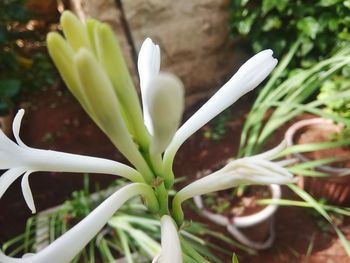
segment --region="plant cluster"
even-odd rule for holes
[[[231,28],[233,36],[243,36],[250,44],[255,53],[267,47],[272,48],[276,53],[277,57],[280,57],[288,52],[294,42],[300,41],[301,44],[292,62],[293,67],[301,67],[309,66],[332,53],[334,51],[348,44],[350,40],[350,1],[338,0],[318,0],[302,1],[298,0],[294,1],[284,0],[231,0]]]
[[[288,78],[282,81],[284,72],[295,54],[300,44],[296,42],[294,45],[278,66],[264,88],[255,101],[246,121],[241,136],[241,143],[239,151],[239,156],[249,155],[261,151],[273,132],[284,124],[301,114],[306,112],[330,119],[336,122],[342,123],[347,127],[350,123],[350,119],[335,113],[323,110],[325,106],[341,101],[349,101],[350,91],[346,89],[329,96],[313,100],[314,94],[318,92],[320,87],[328,81],[332,81],[333,77],[347,67],[350,61],[350,51],[349,47],[344,47],[331,56],[306,69],[298,69],[293,71]],[[348,143],[348,139],[335,142],[344,145]],[[269,113],[270,110],[270,116],[266,118]],[[328,146],[324,145],[325,149]]]
[[[340,76],[335,76],[331,79],[326,81],[321,85],[320,92],[317,98],[319,100],[324,100],[330,97],[333,97],[346,91],[350,90],[350,80],[349,76],[343,74]],[[350,97],[344,97],[336,100],[332,100],[325,103],[326,109],[342,117],[350,119]]]
[[[128,160],[132,166],[106,159],[31,148],[24,144],[19,136],[20,126],[24,111],[20,110],[13,121],[14,142],[0,132],[0,168],[7,170],[0,178],[0,198],[15,180],[22,176],[22,192],[28,206],[34,214],[36,210],[29,183],[29,176],[32,172],[45,171],[88,173],[102,173],[124,177],[129,183],[119,188],[96,207],[87,198],[87,192],[77,192],[72,202],[65,203],[70,215],[64,219],[83,219],[72,228],[61,231],[62,235],[41,251],[20,259],[14,259],[0,252],[0,261],[6,263],[14,262],[33,263],[55,262],[60,263],[70,262],[87,246],[90,254],[93,249],[91,242],[98,233],[103,233],[107,223],[119,236],[115,243],[126,256],[128,262],[133,262],[132,251],[139,251],[128,245],[138,243],[126,241],[129,238],[142,241],[137,245],[155,262],[166,263],[199,262],[216,262],[215,257],[186,239],[189,232],[182,207],[183,202],[197,196],[251,184],[286,184],[294,182],[293,173],[309,176],[324,176],[313,169],[317,164],[330,162],[330,159],[307,163],[295,164],[295,160],[280,160],[289,154],[350,144],[347,139],[315,145],[305,145],[286,148],[285,142],[264,153],[264,145],[275,130],[302,112],[307,112],[330,117],[334,120],[349,123],[346,117],[323,111],[321,107],[332,100],[349,96],[349,91],[343,91],[333,96],[314,101],[307,101],[324,81],[329,80],[350,62],[350,49],[346,46],[341,48],[331,56],[307,69],[293,71],[285,81],[280,80],[289,64],[300,53],[308,36],[311,40],[320,34],[317,29],[313,35],[307,30],[313,30],[309,20],[298,23],[304,31],[291,47],[287,55],[277,68],[254,104],[242,132],[239,159],[229,160],[224,167],[189,184],[178,191],[174,190],[175,175],[172,168],[175,155],[183,143],[194,133],[248,92],[257,87],[276,66],[277,60],[273,58],[271,50],[264,50],[247,61],[228,82],[219,89],[203,106],[181,125],[181,116],[184,109],[184,88],[180,79],[174,75],[160,71],[160,48],[148,38],[144,42],[139,53],[138,62],[142,105],[139,100],[116,38],[108,25],[92,19],[83,23],[68,11],[60,17],[64,37],[58,33],[50,33],[47,38],[49,53],[67,86],[87,113],[108,137],[115,146]],[[290,189],[299,195],[305,202],[292,203],[296,205],[312,207],[327,220],[336,232],[350,256],[350,247],[344,236],[327,212],[336,208],[321,204],[295,185],[289,184]],[[135,196],[142,196],[142,202],[137,203],[142,219],[137,220],[122,208],[125,203]],[[263,1],[267,13],[275,7],[288,12],[287,1]],[[107,261],[112,259],[113,252],[107,252],[112,245],[107,238],[102,245]],[[340,1],[321,1],[323,5],[335,6]],[[218,130],[221,136],[225,120],[220,119]],[[147,238],[147,225],[156,227]],[[244,6],[252,3],[248,1],[239,1]],[[341,213],[348,215],[348,211],[339,209]],[[283,204],[283,200],[269,200]],[[310,49],[304,56],[312,53]]]
[[[242,184],[284,184],[294,182],[293,176],[286,168],[290,162],[278,162],[274,161],[285,147],[284,143],[271,150],[264,153],[230,161],[222,168],[189,184],[172,195],[175,178],[172,166],[177,151],[186,140],[204,125],[262,82],[276,66],[277,60],[273,58],[271,50],[262,51],[244,63],[236,73],[196,112],[183,124],[179,127],[184,104],[184,92],[182,83],[174,74],[160,72],[160,48],[147,38],[141,48],[138,59],[138,67],[140,79],[142,107],[118,43],[112,30],[108,25],[92,19],[83,23],[68,11],[63,13],[61,20],[64,37],[58,33],[50,33],[47,38],[49,52],[64,81],[85,110],[121,153],[126,157],[133,167],[112,160],[32,148],[22,142],[19,133],[24,110],[18,112],[13,123],[13,132],[16,143],[0,132],[0,147],[1,169],[7,170],[0,178],[0,198],[15,180],[22,176],[22,190],[25,201],[32,212],[36,212],[35,206],[29,183],[29,176],[32,172],[41,171],[92,173],[102,173],[124,177],[131,182],[116,191],[76,225],[40,252],[15,261],[26,263],[69,262],[93,239],[121,206],[130,199],[137,196],[142,196],[146,206],[160,221],[160,230],[161,248],[153,254],[154,262],[174,263],[189,262],[209,262],[205,257],[183,238],[183,231],[186,226],[182,203],[195,196],[232,188]],[[14,262],[13,258],[0,253],[0,262]],[[123,227],[119,223],[114,226]]]
[[[26,9],[24,0],[6,0],[0,2],[0,90],[0,113],[7,113],[7,111],[15,106],[15,101],[21,89],[33,90],[53,83],[55,77],[53,65],[45,52],[40,50],[31,50],[27,52],[23,52],[23,46],[36,41],[42,41],[39,35],[34,31],[27,28],[28,23],[34,16]]]
[[[347,82],[341,75],[347,76],[347,68],[350,61],[350,50],[348,46],[343,47],[333,54],[305,69],[295,69],[286,74],[288,67],[299,49],[301,42],[295,42],[273,73],[269,80],[258,95],[247,117],[242,131],[239,152],[239,156],[249,156],[264,149],[272,136],[278,129],[283,130],[286,124],[304,113],[313,114],[343,125],[348,128],[350,124],[349,118],[340,111],[324,109],[331,105],[345,105],[350,97],[350,91],[346,87]],[[349,212],[347,208],[341,208],[327,205],[317,201],[309,194],[299,187],[289,184],[289,188],[305,201],[281,200],[259,201],[260,204],[273,204],[297,206],[314,208],[318,214],[322,216],[336,232],[346,251],[350,256],[350,245],[328,212],[335,212],[349,217]],[[313,143],[289,146],[282,154],[302,153],[347,146],[350,144],[348,133],[346,131],[330,142]],[[300,176],[325,177],[330,175],[315,168],[336,162],[338,157],[334,157],[297,163],[289,167],[289,171]],[[323,85],[328,85],[327,89],[324,88],[323,95],[315,99],[315,95]],[[339,87],[329,86],[339,79]],[[341,106],[336,109],[345,109]],[[293,162],[293,158],[289,161]]]

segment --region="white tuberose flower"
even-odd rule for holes
[[[181,246],[178,231],[175,223],[171,217],[165,214],[161,219],[161,251],[160,255],[156,257],[153,261],[153,263],[181,263],[183,262]]]
[[[187,199],[194,196],[227,189],[243,184],[285,184],[294,182],[293,174],[283,167],[289,164],[288,162],[274,162],[270,160],[285,148],[285,142],[283,141],[280,145],[269,151],[262,154],[230,161],[221,169],[190,184],[179,191],[177,195],[183,196],[191,196],[184,199]]]
[[[292,162],[279,161],[281,162],[274,162],[270,160],[277,156],[276,155],[284,149],[286,145],[284,141],[279,145],[271,150],[261,154],[230,161],[221,169],[211,174],[197,180],[181,189],[175,196],[173,202],[174,216],[178,223],[183,221],[183,214],[181,208],[181,203],[186,200],[194,197],[194,196],[206,194],[231,188],[244,184],[259,184],[263,185],[274,184],[286,184],[295,182],[295,178],[293,178],[293,174],[283,167],[290,164]]]
[[[154,44],[150,38],[147,38],[143,43],[139,52],[138,61],[138,68],[140,80],[140,86],[141,90],[142,102],[144,117],[144,123],[148,130],[148,131],[152,131],[151,116],[150,118],[148,107],[146,100],[147,89],[150,89],[149,83],[153,77],[159,74],[160,68],[160,50],[159,46]]]
[[[184,90],[183,85],[180,79],[174,75],[169,73],[160,73],[160,51],[159,46],[154,44],[150,38],[147,38],[143,43],[139,53],[138,65],[144,117],[144,123],[152,137],[151,150],[150,148],[151,154],[161,154],[169,144],[179,126],[184,108]]]
[[[35,213],[35,207],[29,184],[28,178],[31,173],[37,171],[66,172],[91,173],[101,173],[117,175],[124,177],[135,182],[143,182],[142,176],[135,170],[123,164],[111,160],[86,156],[66,153],[55,151],[31,148],[23,143],[19,136],[21,121],[25,111],[22,109],[16,114],[13,124],[13,131],[17,144],[10,140],[0,129],[0,169],[9,169],[4,174],[0,176],[0,199],[11,184],[20,176],[24,173],[21,184],[24,197],[29,208]]]
[[[241,97],[259,85],[271,72],[277,64],[278,60],[272,57],[273,51],[271,50],[264,50],[251,58],[240,67],[239,69],[224,86],[223,86],[195,113],[179,128],[165,152],[164,161],[165,174],[171,174],[173,160],[178,149],[191,135],[216,116],[235,102]],[[166,178],[167,181],[170,178]],[[169,185],[172,182],[168,182]]]

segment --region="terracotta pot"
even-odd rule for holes
[[[201,215],[202,215],[218,225],[226,227],[228,232],[237,240],[243,244],[257,250],[262,250],[271,247],[275,238],[274,223],[273,221],[274,215],[277,210],[278,206],[273,204],[267,206],[258,212],[254,214],[246,216],[242,216],[230,217],[215,213],[205,207],[201,196],[196,196],[194,199],[195,204],[200,211]],[[271,192],[272,199],[281,199],[281,189],[279,185],[270,185],[269,188]],[[251,238],[254,237],[254,240]]]
[[[308,177],[300,176],[299,182],[299,186],[309,193],[317,199],[322,198],[326,198],[330,203],[340,205],[350,204],[350,168],[341,168],[329,165],[321,165],[316,168],[317,171],[329,174],[327,177]],[[321,118],[314,118],[299,121],[293,124],[285,133],[285,137],[288,147],[297,144],[298,137],[304,133],[310,128],[319,130],[320,135],[328,131],[329,135],[341,132],[343,126],[334,124],[332,121]],[[292,154],[292,158],[296,158],[302,162],[307,162],[313,160],[304,154],[296,153]],[[329,152],[327,157],[334,157],[335,153]],[[347,154],[350,156],[350,150]]]

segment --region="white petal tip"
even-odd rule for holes
[[[254,56],[252,57],[259,56],[272,56],[273,54],[273,50],[271,49],[266,49],[258,53]]]
[[[19,136],[22,119],[24,115],[25,111],[24,109],[20,109],[17,113],[13,121],[12,130],[13,128],[13,133],[17,143],[21,146],[23,147],[27,147],[20,138],[20,136]]]
[[[29,176],[31,173],[32,172],[27,172],[23,175],[21,183],[22,191],[24,198],[27,204],[33,215],[34,214],[36,213],[36,208],[34,202],[34,201],[30,187],[29,182]]]

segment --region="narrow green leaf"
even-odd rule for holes
[[[288,172],[289,170],[290,172],[300,176],[320,177],[325,177],[329,176],[329,174],[317,171],[304,169],[300,168],[296,168],[292,167],[291,168],[287,168]]]
[[[339,140],[339,141],[315,143],[303,144],[291,146],[287,148],[278,155],[278,157],[280,157],[294,153],[298,153],[316,151],[321,150],[328,149],[345,146],[350,144],[350,140]]]
[[[337,234],[348,256],[350,257],[350,245],[349,243],[343,234],[335,224],[331,218],[322,206],[310,195],[295,185],[289,184],[288,187],[299,196],[307,202],[317,211],[329,222]]]
[[[281,199],[262,199],[257,201],[258,206],[259,205],[264,205],[275,204],[281,206],[294,206],[308,208],[313,208],[312,204],[309,203],[304,201],[300,201]],[[324,204],[319,202],[319,205],[325,209],[325,210],[347,216],[350,216],[350,208],[346,208],[329,205]]]
[[[232,257],[232,263],[239,263],[237,255],[234,253]]]

